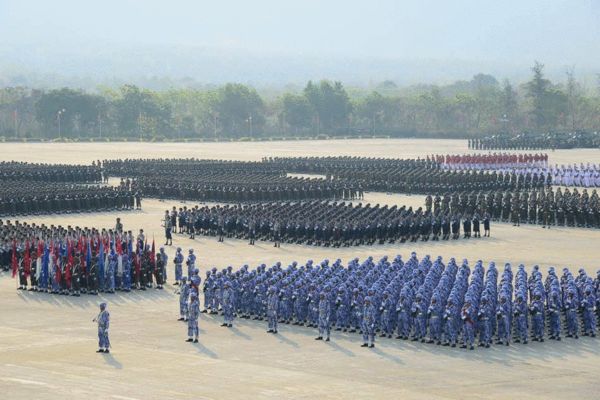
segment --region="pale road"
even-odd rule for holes
[[[597,399],[600,370],[600,340],[588,338],[502,347],[469,351],[378,337],[376,349],[361,349],[359,335],[334,332],[330,343],[314,342],[315,330],[282,325],[278,336],[265,334],[265,322],[236,320],[233,329],[220,328],[221,317],[202,314],[200,344],[185,343],[186,325],[178,321],[178,299],[171,284],[162,290],[110,295],[71,297],[17,291],[9,274],[0,275],[0,399],[341,399]],[[599,268],[600,231],[584,229],[543,229],[538,226],[493,224],[491,238],[336,249],[283,244],[279,249],[261,241],[254,247],[236,239],[218,243],[215,238],[198,237],[194,241],[175,234],[173,247],[166,247],[172,261],[175,247],[195,248],[203,278],[206,268],[281,263],[358,258],[403,255],[406,259],[413,250],[423,255],[467,258],[472,266],[477,260],[494,261],[501,270],[505,262],[524,263],[528,269],[538,263],[544,271],[550,266],[569,266],[573,271],[582,266],[593,275]],[[259,160],[262,156],[347,154],[380,157],[413,157],[436,153],[467,153],[466,141],[392,140],[353,141],[183,144],[108,143],[104,144],[0,144],[2,158],[36,162],[56,162],[75,163],[115,157],[190,157]],[[143,211],[22,218],[16,219],[38,223],[103,227],[112,227],[117,216],[121,217],[126,229],[144,229],[159,247],[164,239],[160,221],[165,209],[182,203],[145,199]],[[93,319],[102,300],[108,302],[111,315],[111,341],[114,346],[110,355],[96,355],[97,335]],[[550,152],[550,163],[600,162],[600,150]],[[364,202],[420,206],[424,197],[368,193]],[[172,283],[172,264],[168,274]]]

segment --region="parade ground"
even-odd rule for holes
[[[194,241],[183,235],[174,235],[173,246],[164,247],[169,255],[169,280],[164,290],[71,297],[19,291],[9,273],[0,274],[0,397],[12,399],[354,399],[598,399],[597,382],[600,375],[600,341],[589,338],[522,345],[500,346],[472,351],[386,338],[377,340],[375,349],[360,348],[360,335],[333,331],[331,342],[315,342],[315,329],[280,324],[279,335],[266,334],[266,322],[235,319],[233,328],[221,328],[222,316],[200,314],[200,343],[186,343],[187,325],[178,321],[179,305],[173,282],[172,260],[176,247],[195,249],[202,278],[207,268],[265,264],[329,260],[389,256],[402,255],[406,260],[414,250],[420,256],[467,258],[471,266],[481,259],[486,267],[493,260],[500,270],[508,261],[515,267],[522,263],[530,270],[537,263],[544,272],[551,266],[576,270],[582,266],[593,276],[600,267],[599,256],[600,230],[578,228],[544,228],[530,225],[492,224],[491,237],[443,242],[425,242],[341,248],[330,248],[284,244],[275,249],[268,241],[249,246],[246,241],[227,239],[221,244],[213,237],[197,236]],[[472,153],[465,140],[366,140],[194,143],[1,143],[0,160],[75,164],[115,158],[163,158],[186,157],[260,161],[261,157],[342,155],[395,158],[424,157],[428,155]],[[144,198],[141,211],[132,211],[11,218],[34,223],[112,228],[119,216],[126,230],[137,232],[141,227],[149,240],[155,239],[157,249],[165,242],[161,220],[165,210],[185,203]],[[96,354],[97,326],[93,321],[101,301],[107,302],[111,315],[111,354]],[[548,150],[550,164],[600,163],[600,150]],[[391,195],[384,193],[366,193],[363,203],[424,206],[424,196]]]

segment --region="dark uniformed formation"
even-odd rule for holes
[[[2,242],[0,249],[0,267],[6,270],[12,269],[14,275],[18,275],[19,289],[57,294],[78,296],[83,293],[94,294],[100,292],[113,293],[120,290],[126,292],[135,289],[143,290],[154,287],[161,289],[166,280],[167,258],[163,251],[155,255],[154,246],[147,243],[142,230],[135,239],[131,231],[125,232],[118,221],[115,230],[73,227],[50,226],[7,221],[0,221],[0,235]]]
[[[136,205],[136,194],[129,190],[107,186],[83,185],[59,183],[12,181],[6,181],[0,188],[0,216],[29,215],[88,212],[135,209]]]
[[[580,132],[565,132],[561,133],[539,133],[537,134],[525,133],[506,135],[494,135],[482,138],[468,139],[468,145],[470,149],[489,150],[506,150],[504,149],[519,150],[554,149],[589,148],[596,148],[600,147],[600,134],[597,132],[592,133]]]
[[[433,200],[434,209],[449,207],[451,213],[488,215],[493,221],[510,222],[516,225],[524,223],[541,225],[545,227],[556,226],[573,227],[600,228],[600,198],[595,188],[590,194],[585,188],[581,191],[577,189],[559,188],[555,191],[552,187],[530,190],[523,190],[454,192],[446,193],[443,198],[437,195]],[[427,196],[425,201],[428,208],[432,201],[431,196]]]
[[[483,217],[465,214],[451,213],[449,209],[427,210],[406,207],[354,204],[342,202],[312,201],[314,202],[281,202],[244,205],[206,206],[186,207],[171,211],[169,217],[164,217],[163,224],[174,230],[179,222],[179,233],[189,235],[192,239],[195,234],[218,237],[219,241],[232,237],[249,240],[249,244],[254,244],[254,240],[272,240],[277,247],[280,242],[323,246],[342,247],[412,241],[417,241],[458,239],[462,228],[465,238],[480,237],[480,221]],[[489,219],[486,225],[489,232]]]
[[[505,189],[523,187],[539,187],[551,184],[552,175],[539,173],[518,174],[513,171],[457,170],[444,170],[442,161],[435,158],[418,159],[414,160],[347,157],[306,157],[302,158],[276,158],[265,161],[290,172],[303,173],[316,173],[325,175],[330,181],[350,184],[363,190],[387,192],[431,194],[448,190],[491,190],[500,188]]]
[[[32,163],[11,161],[9,162],[0,162],[0,178],[3,182],[7,180],[28,181],[54,182],[77,183],[102,183],[102,168],[94,162],[90,165],[43,164],[41,163]]]
[[[385,337],[433,343],[440,345],[473,349],[476,342],[482,347],[489,347],[496,339],[496,344],[508,345],[513,342],[543,341],[547,338],[557,340],[563,337],[595,336],[598,314],[598,300],[600,293],[600,270],[595,280],[580,269],[576,277],[565,267],[560,278],[552,267],[544,280],[537,265],[529,275],[521,264],[514,277],[511,265],[506,264],[501,274],[491,262],[486,271],[481,260],[471,269],[466,259],[459,265],[451,258],[446,266],[441,257],[434,260],[427,256],[420,260],[414,252],[406,262],[399,255],[390,261],[387,256],[376,262],[371,256],[361,263],[357,257],[344,266],[339,259],[332,264],[327,260],[315,265],[310,259],[303,267],[294,262],[285,269],[279,262],[269,268],[264,264],[251,270],[247,265],[236,271],[229,267],[220,271],[215,268],[208,272],[203,287],[205,312],[214,313],[231,308],[239,318],[268,320],[268,332],[277,333],[279,323],[319,328],[317,339],[330,339],[330,331],[361,332],[364,346],[373,347],[376,334]]]
[[[132,209],[141,203],[141,194],[133,192],[131,188],[122,186],[116,187],[99,185],[106,181],[100,163],[95,162],[90,165],[64,165],[36,164],[20,162],[1,162],[0,167],[0,175],[2,182],[0,189],[0,216],[51,214],[56,213],[72,213],[83,212]]]
[[[345,185],[320,178],[294,177],[290,176],[278,166],[262,162],[252,162],[186,159],[147,159],[145,160],[106,160],[103,164],[108,175],[131,178],[146,196],[181,200],[235,202],[322,199],[352,199],[358,196],[358,189],[349,184]]]

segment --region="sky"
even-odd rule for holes
[[[0,46],[17,51],[21,47],[43,47],[45,57],[77,51],[84,46],[89,51],[100,51],[121,46],[203,48],[260,55],[328,60],[337,57],[367,60],[427,60],[530,65],[536,59],[548,64],[574,65],[586,69],[600,68],[600,0],[330,0],[109,0],[94,1],[78,0],[0,0]]]

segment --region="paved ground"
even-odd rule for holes
[[[315,342],[313,329],[281,326],[281,336],[266,335],[264,323],[237,320],[235,329],[219,328],[220,318],[201,315],[201,344],[185,344],[186,326],[176,321],[179,303],[170,285],[163,291],[75,298],[18,292],[9,276],[0,276],[0,389],[7,399],[53,398],[126,399],[198,399],[317,398],[496,399],[514,398],[525,399],[597,399],[597,381],[600,374],[600,341],[591,339],[495,348],[471,352],[382,338],[374,350],[361,349],[359,336],[335,333],[329,344]],[[253,247],[241,241],[218,243],[212,238],[189,239],[176,235],[174,246],[195,247],[202,270],[217,266],[299,261],[389,255],[408,255],[413,249],[422,255],[478,259],[527,265],[585,267],[592,273],[600,266],[597,262],[600,232],[582,229],[546,229],[528,226],[493,225],[491,239],[336,249],[284,245],[278,250],[263,242]],[[183,145],[116,144],[88,145],[26,145],[2,144],[4,157],[34,161],[79,162],[114,156],[191,156],[256,159],[286,148],[287,142],[253,144],[194,144],[190,150]],[[358,141],[349,142],[292,142],[286,154],[358,154],[402,157],[432,152],[465,151],[464,142],[442,141]],[[179,203],[145,200],[143,211],[120,213],[126,228],[143,228],[160,243],[163,239],[159,221],[165,209]],[[95,355],[96,327],[91,321],[101,300],[108,301],[112,317],[111,340],[114,346],[111,355]],[[116,213],[97,213],[26,219],[35,222],[112,227]],[[551,155],[551,162],[600,162],[600,152],[584,150],[580,152],[557,152]],[[369,193],[366,201],[390,204],[421,204],[423,198]],[[167,250],[172,257],[174,247]]]

